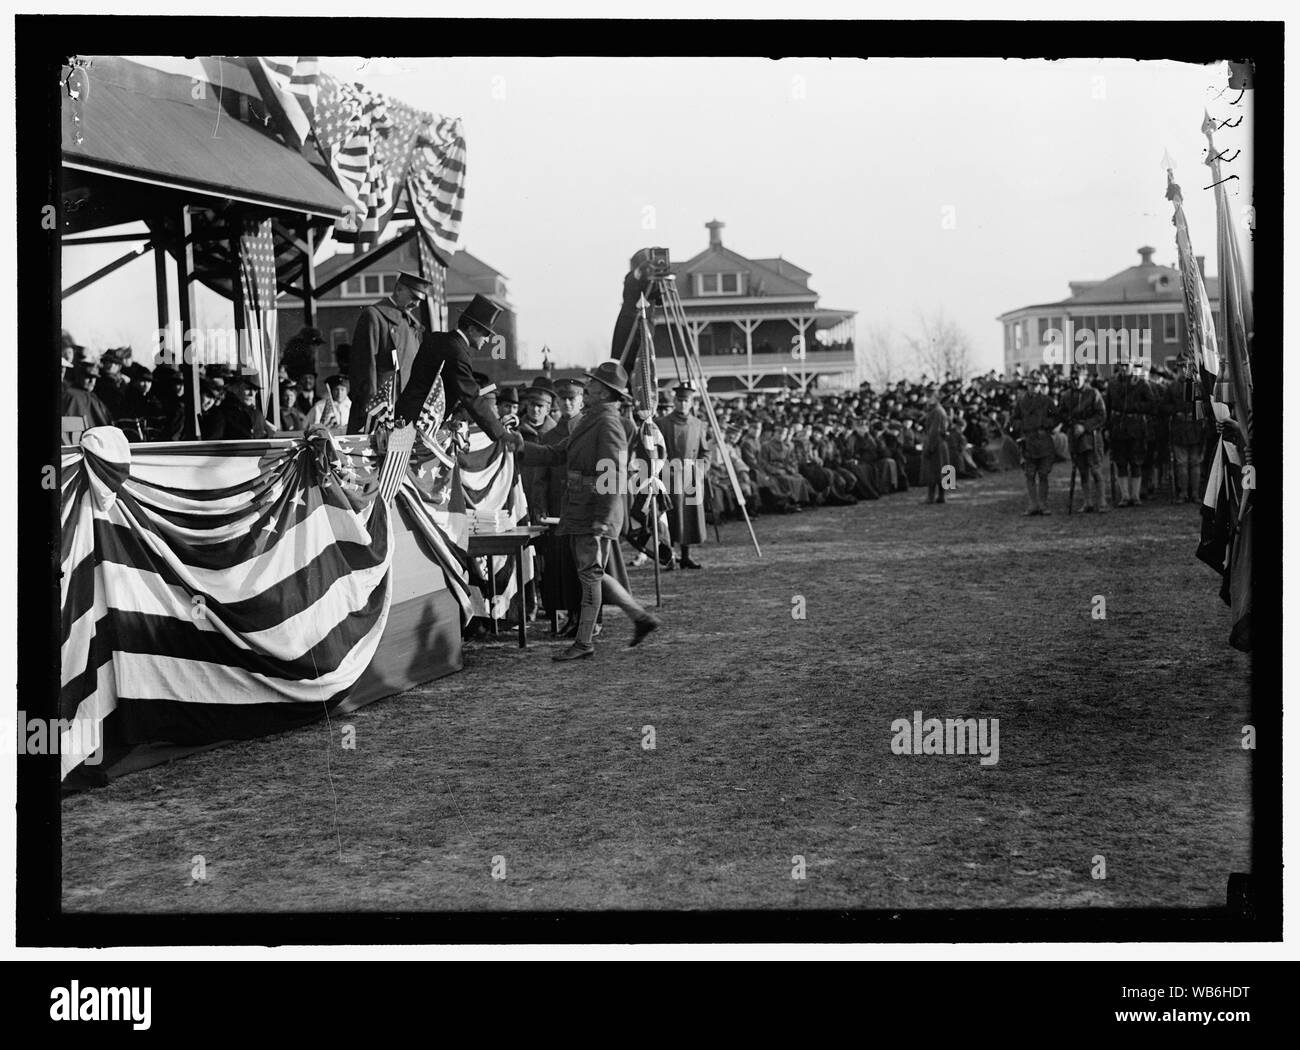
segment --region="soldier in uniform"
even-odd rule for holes
[[[555,425],[549,415],[554,397],[547,380],[547,386],[534,385],[524,390],[522,397],[523,418],[517,430],[527,442],[542,443],[545,434],[553,430]],[[531,519],[536,522],[541,516],[548,515],[546,494],[547,468],[523,466],[521,470],[521,481],[528,504]]]
[[[1116,506],[1139,506],[1141,502],[1142,467],[1147,453],[1147,419],[1153,407],[1149,389],[1142,377],[1131,375],[1129,362],[1121,360],[1114,365],[1116,373],[1107,389],[1107,405],[1111,455],[1117,474],[1118,498]]]
[[[660,622],[634,600],[626,587],[618,540],[624,520],[627,455],[627,436],[619,411],[620,402],[629,397],[626,370],[617,361],[606,361],[587,374],[592,381],[587,391],[587,405],[565,439],[551,445],[523,444],[524,464],[563,467],[568,482],[556,535],[570,544],[582,589],[580,616],[573,645],[553,655],[560,662],[593,657],[596,620],[605,599],[619,606],[634,622],[634,633],[629,645],[637,646]],[[613,464],[617,467],[622,485],[598,484]]]
[[[1201,460],[1205,442],[1205,424],[1196,418],[1196,403],[1184,399],[1179,382],[1170,382],[1166,388],[1163,409],[1169,421],[1169,433],[1173,462],[1175,494],[1190,504],[1201,500]]]
[[[932,390],[928,396],[921,455],[920,481],[927,486],[927,503],[945,504],[945,491],[942,484],[944,468],[949,465],[949,450],[947,436],[950,425],[948,416],[942,406],[938,392]]]
[[[1071,373],[1072,386],[1062,394],[1060,406],[1060,420],[1069,427],[1071,456],[1083,490],[1083,512],[1109,512],[1100,468],[1102,433],[1106,420],[1106,408],[1101,395],[1089,382],[1087,366],[1078,366]]]
[[[1166,401],[1166,383],[1163,373],[1153,366],[1149,373],[1148,385],[1152,404],[1150,413],[1147,418],[1147,442],[1148,454],[1142,472],[1142,494],[1145,499],[1155,498],[1169,470],[1170,451],[1169,418],[1164,409]]]
[[[1012,431],[1022,443],[1023,463],[1030,503],[1025,516],[1047,515],[1051,513],[1047,505],[1049,477],[1055,458],[1055,446],[1051,435],[1058,424],[1057,409],[1047,392],[1048,386],[1046,377],[1036,371],[1031,381],[1031,388],[1017,403],[1012,415]]]
[[[490,385],[481,373],[475,373],[469,356],[471,350],[479,350],[495,334],[493,326],[501,308],[483,295],[476,295],[459,317],[456,332],[431,332],[425,335],[394,407],[394,416],[409,423],[418,417],[436,377],[441,376],[445,393],[447,418],[451,419],[457,410],[481,427],[490,438],[499,441],[507,432],[499,420],[495,407],[482,399],[482,387]],[[354,345],[354,359],[361,348]]]
[[[414,315],[416,306],[426,298],[431,286],[429,281],[405,272],[400,274],[391,295],[363,309],[355,330],[349,361],[352,408],[348,422],[348,434],[363,433],[369,399],[378,392],[388,377],[397,372],[397,391],[404,390],[409,382],[417,353],[421,348],[421,327]]]
[[[710,436],[704,423],[693,414],[696,392],[690,381],[674,387],[674,410],[654,420],[664,439],[666,461],[663,477],[667,484],[669,543],[680,547],[679,566],[684,569],[701,569],[701,565],[690,557],[690,546],[704,542],[706,531],[704,492],[705,462],[711,450]]]

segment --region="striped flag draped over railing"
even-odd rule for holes
[[[133,450],[116,427],[87,430],[77,450],[65,453],[62,463],[61,563],[62,665],[59,717],[72,725],[61,753],[64,777],[98,746],[105,720],[114,715],[125,725],[174,727],[203,719],[197,704],[252,709],[257,705],[319,705],[345,694],[370,663],[386,626],[391,597],[392,526],[386,504],[354,497],[331,474],[321,478],[311,443],[223,443],[219,455],[185,444]]]
[[[289,90],[305,98],[310,94],[311,124],[318,143],[345,191],[358,207],[356,220],[341,220],[335,231],[339,241],[370,245],[379,239],[400,200],[405,201],[437,248],[455,252],[462,218],[466,161],[465,142],[461,120],[421,111],[357,83],[349,83],[319,72],[314,59],[299,59],[289,77]],[[284,77],[288,59],[276,59],[274,68]]]

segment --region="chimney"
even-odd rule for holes
[[[1153,265],[1151,257],[1154,253],[1155,249],[1149,246],[1143,246],[1138,249],[1141,259],[1141,266],[1149,266]]]
[[[720,231],[726,224],[715,219],[710,222],[706,223],[706,227],[709,231],[709,242],[710,248],[721,248],[722,246]]]

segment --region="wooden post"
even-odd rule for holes
[[[151,367],[155,367],[167,360],[165,353],[169,345],[173,345],[170,341],[170,310],[165,248],[158,242],[154,249],[157,321],[160,334],[155,357]]]
[[[182,369],[188,368],[190,381],[187,387],[188,409],[187,415],[192,432],[189,436],[196,439],[201,437],[199,418],[201,408],[198,362],[193,360],[190,343],[195,309],[193,281],[194,261],[192,213],[188,204],[181,207],[180,230],[183,244],[178,263],[178,285],[181,338]]]
[[[306,248],[304,252],[303,291],[304,295],[304,318],[306,327],[316,327],[316,319],[314,253],[315,249],[314,230],[309,221],[304,236]]]

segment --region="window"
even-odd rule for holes
[[[729,273],[707,273],[697,274],[697,293],[702,296],[715,295],[740,295],[743,291],[743,275],[737,272]]]
[[[331,348],[336,353],[339,345],[350,342],[350,336],[347,330],[343,328],[335,328],[331,330],[330,340]]]
[[[396,272],[376,272],[362,274],[348,279],[343,286],[343,296],[361,298],[379,298],[394,291],[398,275]]]
[[[1163,314],[1163,338],[1165,342],[1176,342],[1178,338],[1178,315],[1174,313]]]

